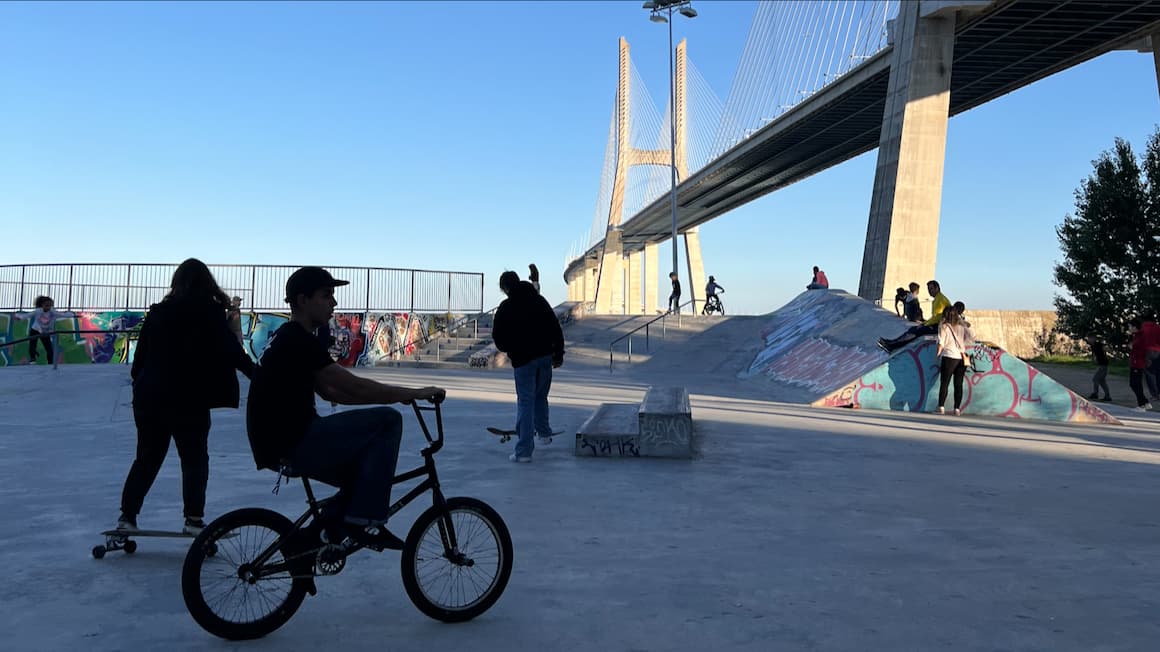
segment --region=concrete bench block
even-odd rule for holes
[[[639,449],[638,404],[632,403],[602,403],[577,431],[575,442],[574,454],[578,456],[612,457],[639,457],[641,454]]]
[[[647,392],[638,412],[638,422],[639,452],[641,456],[658,457],[689,458],[693,457],[693,428],[689,396],[685,387],[661,386],[651,386]]]

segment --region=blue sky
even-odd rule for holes
[[[212,263],[333,264],[481,271],[488,275],[487,307],[498,303],[497,274],[537,262],[553,304],[566,296],[561,274],[569,248],[589,226],[595,205],[616,78],[617,38],[628,37],[636,64],[655,95],[667,85],[666,33],[634,2],[251,3],[0,3],[0,209],[5,243],[3,262],[175,262],[192,255]],[[1050,309],[1052,263],[1060,256],[1053,229],[1072,207],[1073,192],[1097,155],[1121,135],[1140,149],[1157,122],[1158,95],[1151,55],[1119,51],[1067,71],[950,120],[937,274],[948,294],[977,308]],[[719,277],[731,312],[765,313],[799,293],[815,263],[827,270],[833,286],[856,292],[876,153],[871,152],[724,216],[701,228],[706,271]],[[688,37],[690,57],[721,98],[727,96],[755,8],[751,2],[699,2],[700,18],[676,22],[677,37]]]

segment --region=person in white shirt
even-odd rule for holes
[[[35,301],[35,310],[28,315],[29,323],[29,349],[30,363],[35,365],[38,359],[37,342],[44,348],[48,364],[52,364],[54,360],[54,352],[52,342],[52,337],[59,314],[54,310],[54,302],[52,298],[47,296],[38,296]]]
[[[962,317],[962,311],[957,305],[944,311],[938,330],[938,342],[937,355],[940,366],[940,385],[937,412],[943,415],[948,392],[948,385],[953,376],[954,384],[954,406],[953,415],[960,416],[963,391],[963,382],[966,369],[965,361],[969,345],[975,340],[969,325]]]

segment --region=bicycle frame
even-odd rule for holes
[[[391,487],[426,475],[426,478],[390,506],[387,516],[392,516],[426,491],[432,491],[432,503],[446,515],[446,500],[441,490],[433,457],[443,446],[443,428],[439,403],[422,407],[413,401],[412,405],[418,422],[429,445],[422,450],[423,464],[419,467],[394,476]],[[289,534],[277,538],[249,563],[252,572],[259,578],[286,571],[291,562],[289,557],[279,564],[266,565],[267,560],[282,549],[283,543],[291,536],[299,531],[308,520],[321,518],[321,507],[337,499],[338,493],[322,500],[316,499],[308,478],[301,476],[309,508],[293,523],[293,527]],[[458,544],[454,530],[445,518],[439,521],[439,531],[447,555],[457,551]],[[437,438],[433,439],[422,414],[425,410],[435,412]],[[364,547],[360,542],[348,549],[348,555]]]

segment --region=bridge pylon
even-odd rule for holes
[[[955,9],[979,3],[963,0],[943,3],[942,11],[924,13],[924,2],[902,2],[892,28],[893,38],[889,78],[858,295],[868,300],[889,304],[893,289],[915,281],[921,285],[934,279],[942,193],[956,17]]]
[[[670,167],[674,153],[667,149],[644,149],[633,147],[631,141],[631,64],[629,43],[622,36],[619,40],[618,75],[615,127],[616,141],[616,161],[603,249],[597,256],[585,259],[584,264],[570,266],[567,278],[570,298],[594,305],[595,312],[601,314],[654,314],[661,305],[661,295],[668,297],[668,287],[658,288],[659,265],[656,243],[623,243],[620,234],[629,167],[648,165]],[[675,163],[679,182],[688,177],[687,146],[687,42],[682,39],[676,49],[675,74]],[[696,298],[695,309],[699,309],[705,280],[697,228],[690,228],[681,234],[685,242],[687,270],[680,276],[684,293],[681,299]]]

